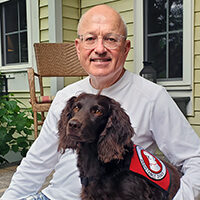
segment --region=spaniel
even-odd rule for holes
[[[131,125],[129,117],[121,107],[119,103],[107,96],[82,93],[77,97],[73,97],[69,99],[66,106],[63,110],[58,125],[59,142],[58,151],[64,152],[66,148],[74,149],[78,156],[77,166],[80,172],[80,177],[82,185],[81,200],[161,200],[172,199],[175,195],[180,185],[180,173],[170,164],[162,161],[141,147],[134,144],[131,139],[134,135],[134,131]]]

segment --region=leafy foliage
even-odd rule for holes
[[[32,130],[33,120],[31,114],[31,110],[29,109],[22,110],[19,106],[18,104],[23,104],[19,101],[14,99],[15,100],[8,100],[8,96],[7,98],[3,97],[0,97],[0,164],[7,162],[3,156],[5,156],[10,150],[16,152],[20,152],[22,156],[25,156],[27,152],[33,141],[29,139],[29,136],[33,134],[32,133],[33,129]]]

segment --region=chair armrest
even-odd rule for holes
[[[28,79],[30,94],[30,100],[32,105],[34,105],[36,102],[36,98],[35,83],[35,76],[34,78],[35,74],[33,68],[29,68],[27,71],[28,75]]]
[[[38,77],[41,76],[35,72],[34,71],[34,75]]]

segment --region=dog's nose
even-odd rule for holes
[[[73,119],[69,121],[69,127],[73,129],[80,129],[80,128],[82,125],[78,120],[74,119]]]

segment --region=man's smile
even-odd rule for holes
[[[90,62],[108,62],[112,60],[111,58],[92,58],[91,57]]]

